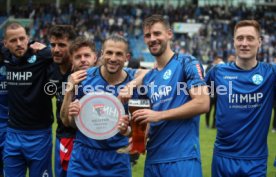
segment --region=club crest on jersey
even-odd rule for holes
[[[263,81],[263,76],[262,76],[259,74],[254,74],[252,78],[253,83],[256,85],[260,85]]]
[[[164,81],[165,80],[168,80],[171,76],[172,72],[169,68],[168,71],[167,69],[163,76]]]
[[[5,76],[6,76],[7,72],[6,74],[6,68],[7,67],[3,66],[1,67],[0,68],[0,75]]]
[[[32,55],[27,61],[31,64],[34,63],[37,59],[36,55]]]

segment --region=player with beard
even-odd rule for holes
[[[129,156],[128,154],[121,154],[117,152],[117,150],[128,145],[128,138],[124,136],[128,133],[128,117],[125,116],[119,119],[119,127],[120,133],[106,140],[95,140],[87,137],[79,131],[77,131],[76,139],[74,143],[74,146],[68,170],[68,176],[72,176],[77,177],[77,176],[98,177],[98,176],[105,177],[116,177],[114,176],[131,177],[131,168]],[[84,95],[86,86],[91,86],[95,88],[98,86],[103,91],[110,92],[116,96],[118,96],[119,89],[133,79],[138,73],[128,69],[123,69],[125,63],[129,57],[127,41],[121,36],[117,35],[111,35],[103,42],[102,56],[102,65],[99,67],[93,67],[86,71],[79,71],[72,79],[72,86],[81,83],[76,97],[80,98]],[[67,101],[67,96],[72,97],[74,90],[71,89],[66,92],[62,108],[62,113],[66,116],[62,116],[63,123],[74,126],[74,117],[79,113],[80,107],[79,103],[76,101],[72,102],[70,98]],[[77,55],[82,48],[78,49],[76,46],[72,45],[70,51],[72,54],[72,60],[79,60],[86,57],[88,55]],[[127,104],[124,105],[127,114]],[[112,86],[112,92],[109,86]]]
[[[143,84],[148,90],[147,96],[150,98],[152,110],[148,109],[141,109],[134,112],[132,118],[141,124],[149,123],[150,127],[148,137],[147,148],[147,154],[145,163],[144,176],[149,177],[155,176],[158,177],[201,177],[202,173],[200,156],[199,135],[199,114],[209,111],[209,101],[208,90],[203,78],[203,70],[201,64],[194,56],[174,53],[170,47],[170,44],[173,34],[168,21],[160,15],[152,15],[144,20],[143,26],[144,40],[147,45],[149,50],[156,60],[156,67],[147,73],[143,80]]]
[[[60,118],[60,111],[63,99],[62,90],[62,84],[66,83],[68,77],[71,73],[72,66],[69,55],[69,46],[76,37],[76,33],[72,25],[53,25],[48,32],[48,36],[51,47],[52,54],[54,63],[50,66],[49,70],[50,80],[55,85],[57,89],[55,93],[56,99],[56,111],[57,127],[56,132],[55,155],[55,166],[54,164],[55,170],[55,176],[62,177],[67,177],[67,169],[70,157],[76,130],[72,128],[64,126]]]
[[[43,44],[34,43],[29,45],[29,38],[24,27],[17,22],[10,22],[5,26],[4,33],[4,46],[9,50],[4,55],[4,60],[7,70],[7,83],[9,106],[9,119],[3,156],[4,166],[4,174],[8,177],[22,177],[26,175],[27,168],[29,168],[29,177],[46,176],[52,177],[52,166],[51,162],[52,148],[52,133],[51,126],[53,122],[51,97],[44,92],[44,87],[48,81],[47,69],[52,62],[51,50]]]
[[[3,160],[2,156],[4,147],[8,121],[8,94],[7,90],[6,71],[6,67],[4,64],[4,57],[2,53],[2,51],[0,51],[0,160],[1,158],[0,165],[0,177],[3,177]],[[0,49],[2,50],[2,48],[3,44],[1,43]]]

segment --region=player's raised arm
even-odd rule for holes
[[[137,69],[135,74],[135,78],[122,88],[119,93],[118,98],[119,99],[120,99],[122,103],[127,103],[127,102],[133,95],[133,90],[139,86],[143,85],[142,84],[143,79],[145,75],[150,71],[146,69]]]

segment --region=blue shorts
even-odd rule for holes
[[[201,163],[199,159],[194,158],[194,159],[183,160],[172,162],[163,163],[151,164],[146,164],[145,166],[144,173],[144,177],[202,177],[202,172]]]
[[[74,138],[61,138],[56,137],[55,154],[55,176],[58,177],[66,177],[67,175],[67,169],[68,167],[69,161],[73,147],[73,142]]]
[[[267,159],[248,160],[242,159],[237,159],[222,157],[214,155],[213,157],[212,166],[212,177],[227,177],[240,176],[261,177],[266,177],[267,169]]]
[[[92,149],[78,142],[74,142],[74,145],[67,173],[67,176],[78,177],[131,177],[131,167],[129,158],[129,154],[119,154],[114,150],[100,150]]]
[[[3,176],[3,159],[2,161],[3,157],[3,153],[5,140],[6,136],[6,132],[0,132],[0,176]]]
[[[52,149],[52,133],[51,129],[37,130],[28,131],[18,130],[8,128],[7,131],[5,144],[3,156],[4,162],[4,169],[5,177],[25,177],[27,166],[29,169],[29,177],[36,177],[43,176],[52,177],[52,172],[51,155]]]

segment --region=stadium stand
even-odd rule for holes
[[[96,7],[76,6],[72,3],[68,5],[62,5],[58,8],[52,3],[42,5],[33,3],[23,6],[12,6],[9,16],[16,18],[25,18],[33,20],[29,28],[30,38],[43,42],[47,42],[47,29],[53,24],[71,24],[75,26],[79,33],[87,36],[94,40],[99,51],[103,39],[112,33],[119,33],[128,38],[133,58],[143,58],[144,61],[153,62],[153,57],[149,54],[143,41],[142,30],[142,20],[150,14],[158,13],[163,14],[173,23],[179,23],[188,29],[188,25],[201,24],[197,33],[192,34],[184,32],[182,33],[175,33],[173,46],[176,52],[190,53],[197,57],[204,63],[212,60],[217,53],[222,53],[225,60],[228,54],[233,52],[232,39],[233,27],[238,20],[243,19],[257,19],[261,24],[263,29],[266,29],[262,32],[263,40],[262,48],[260,51],[261,60],[268,62],[272,62],[273,56],[276,56],[276,15],[275,11],[276,5],[268,6],[264,6],[248,7],[244,5],[236,6],[211,5],[199,6],[192,4],[182,5],[177,7],[161,4],[150,5],[142,4],[129,4],[115,5],[101,4]],[[8,16],[0,16],[0,23],[5,20]]]

